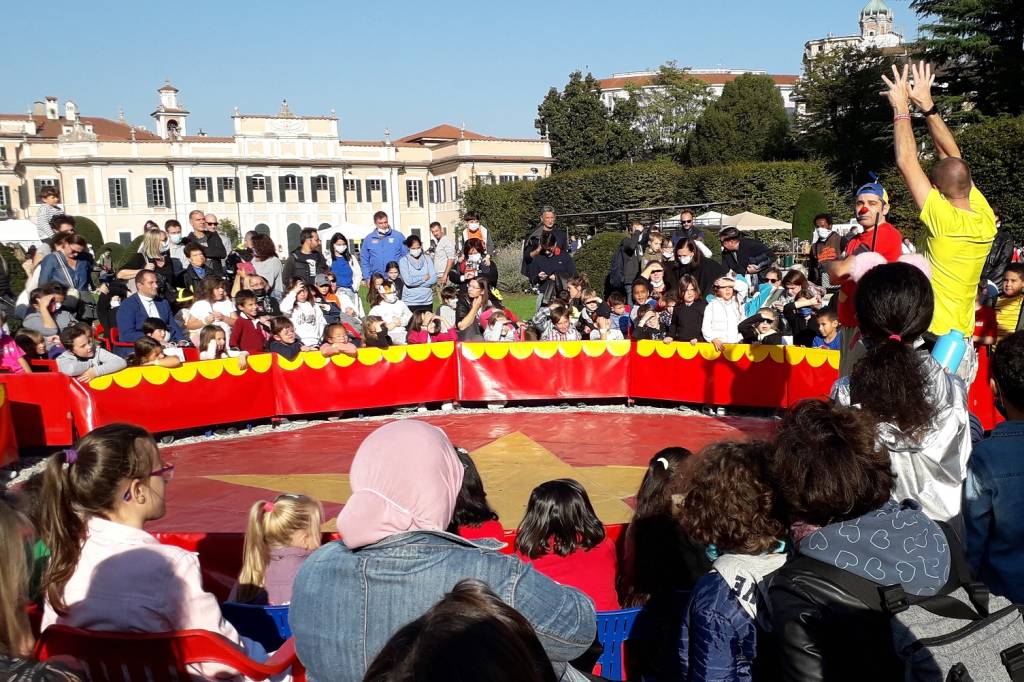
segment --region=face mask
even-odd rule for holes
[[[386,294],[384,297],[385,302],[392,304],[396,302],[397,302],[398,298],[396,294]]]
[[[343,244],[338,244],[334,246],[334,252],[337,254],[344,254],[347,250],[347,245]]]
[[[410,249],[409,253],[412,257],[417,258],[419,258],[422,254],[422,249]]]
[[[170,248],[170,246],[169,242],[161,242],[160,252],[165,253],[169,252]]]
[[[478,231],[480,227],[479,223],[473,223],[468,223],[468,227],[469,231],[474,232]]]
[[[824,228],[820,227],[815,229],[820,239],[826,239],[829,235],[831,233],[831,229],[826,227]]]
[[[673,255],[672,251],[670,250],[666,250],[668,251],[662,251],[662,256],[667,259],[671,259]]]
[[[379,235],[386,235],[390,231],[390,227],[386,228],[383,228],[385,229],[379,228],[377,230]]]
[[[482,256],[479,254],[471,254],[468,258],[469,262],[474,264],[482,262]]]
[[[679,256],[678,258],[678,262],[683,265],[687,265],[691,263],[693,257],[691,256]]]
[[[180,243],[182,238],[180,234],[168,234],[170,242],[174,244],[178,244]]]

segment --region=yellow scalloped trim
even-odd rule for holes
[[[504,344],[508,349],[514,358],[522,360],[529,358],[533,356],[534,348],[533,342],[520,342],[518,343]]]
[[[506,342],[485,343],[483,350],[485,355],[491,359],[500,360],[504,359],[510,351],[511,344]]]
[[[663,342],[661,343],[655,343],[654,351],[661,357],[667,359],[677,355],[678,350],[675,346],[675,344],[667,344]]]
[[[676,348],[677,353],[681,358],[689,360],[695,358],[700,352],[699,344],[692,344],[688,342],[677,342],[673,344]]]
[[[428,344],[432,353],[437,357],[441,359],[447,359],[453,355],[455,348],[455,342],[450,341],[432,344]]]
[[[786,361],[792,365],[797,365],[805,362],[809,365],[814,368],[820,367],[827,362],[833,369],[839,369],[839,364],[840,352],[828,349],[817,349],[791,346],[786,348]]]
[[[356,362],[356,358],[352,356],[344,354],[339,354],[331,357],[330,360],[335,364],[340,367],[348,367],[352,365]]]
[[[563,357],[570,358],[575,358],[583,351],[582,341],[575,341],[573,342],[562,342],[558,344],[558,351]]]
[[[252,355],[248,359],[248,367],[258,373],[265,373],[270,370],[272,365],[273,355],[268,353]]]
[[[6,403],[6,387],[4,384],[0,384],[0,408]]]
[[[384,358],[383,352],[380,348],[370,347],[368,348],[360,348],[357,354],[357,358],[360,363],[367,366],[371,366],[381,362]]]
[[[408,357],[415,361],[424,361],[432,356],[431,348],[429,347],[433,344],[417,344],[415,345],[411,345],[407,347],[407,353]]]
[[[223,361],[224,370],[230,375],[235,376],[240,376],[246,373],[246,367],[240,367],[239,365],[238,358],[230,358]]]

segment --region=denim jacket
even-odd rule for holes
[[[998,424],[989,437],[976,445],[968,462],[964,492],[963,513],[966,535],[966,552],[976,578],[984,582],[995,594],[1003,596],[1016,603],[1024,602],[1024,516],[1021,512],[1024,508],[1024,421],[1011,421]]]
[[[531,623],[561,679],[584,679],[566,663],[585,653],[596,637],[596,616],[592,601],[575,589],[559,585],[516,558],[498,553],[501,543],[493,540],[470,541],[444,532],[417,531],[396,534],[374,544],[352,551],[339,540],[323,546],[305,561],[294,582],[289,618],[299,657],[316,682],[338,681],[358,682],[379,651],[400,628],[422,615],[465,577],[484,581],[504,601],[516,609]]]

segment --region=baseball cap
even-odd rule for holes
[[[889,204],[889,198],[886,190],[878,181],[863,184],[857,191],[856,195],[867,194],[873,194],[879,196],[885,204]]]
[[[328,275],[324,273],[316,275],[314,282],[317,287],[331,284],[330,283],[330,279]]]

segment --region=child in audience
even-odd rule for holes
[[[722,350],[724,344],[741,342],[738,326],[742,318],[741,308],[735,296],[735,290],[736,280],[730,276],[724,276],[717,279],[714,284],[715,298],[706,306],[701,332],[704,339],[712,343],[718,351]]]
[[[243,603],[277,605],[290,604],[294,578],[303,563],[321,544],[321,526],[323,519],[323,509],[318,501],[305,495],[285,493],[279,495],[272,501],[260,500],[254,503],[250,509],[244,541],[242,568],[228,600]]]
[[[240,366],[244,366],[249,353],[235,351],[227,345],[227,336],[221,327],[213,325],[207,325],[200,332],[199,344],[198,344],[200,360],[212,360],[238,356]]]
[[[839,325],[837,313],[830,308],[823,308],[817,312],[817,321],[818,333],[815,337],[812,343],[812,348],[822,348],[837,351],[841,349],[841,343],[839,335]]]
[[[595,328],[595,314],[599,307],[603,302],[595,290],[588,288],[584,288],[581,295],[582,307],[577,323],[577,327],[582,338],[587,339],[591,338],[591,333]]]
[[[94,345],[89,327],[79,322],[65,329],[60,333],[61,345],[66,349],[57,359],[58,369],[64,374],[76,378],[84,384],[97,377],[115,373],[127,367],[125,359],[113,354],[105,349]]]
[[[1022,303],[1024,296],[1024,263],[1010,263],[1006,268],[1002,288],[1002,293],[997,299],[995,305],[995,314],[997,322],[997,341],[1009,335],[1022,328]]]
[[[46,349],[45,339],[42,334],[34,330],[28,330],[23,328],[18,330],[14,337],[14,341],[23,352],[26,361],[50,359],[50,355]],[[58,345],[54,348],[58,355],[63,349]],[[0,339],[2,339],[3,332],[0,330]],[[2,318],[2,313],[0,313],[0,318]]]
[[[24,351],[7,329],[6,321],[6,313],[0,310],[0,367],[11,373],[16,374],[30,373],[31,369]]]
[[[666,331],[664,342],[680,341],[695,344],[704,340],[701,332],[707,301],[700,294],[700,286],[698,280],[691,275],[684,275],[679,279],[676,300],[676,304],[673,309],[671,321]]]
[[[392,261],[386,264],[385,272],[386,276],[385,283],[390,285],[399,299],[401,298],[405,287],[405,284],[400,275],[400,267],[398,261]]]
[[[545,341],[577,341],[581,340],[578,330],[573,326],[569,309],[560,305],[550,309],[550,316],[551,326],[544,333],[541,338]]]
[[[525,342],[535,342],[540,341],[541,335],[533,324],[529,324],[521,330],[521,340]]]
[[[621,331],[613,326],[611,319],[612,314],[608,304],[602,303],[598,306],[596,311],[592,313],[594,326],[589,335],[589,340],[601,340],[605,341],[620,340],[625,340]]]
[[[342,354],[351,355],[356,355],[358,350],[358,339],[354,339],[350,337],[346,328],[341,323],[335,323],[327,326],[324,333],[324,341],[320,347],[320,353],[326,357]]]
[[[184,362],[184,354],[180,346],[169,341],[170,333],[168,325],[160,318],[154,317],[144,319],[141,329],[144,336],[151,338],[160,343],[164,355],[177,358],[179,361]]]
[[[440,293],[441,299],[441,303],[438,309],[438,316],[446,322],[449,328],[454,328],[456,325],[456,308],[458,300],[458,289],[450,284],[442,288]]]
[[[249,657],[264,661],[267,653],[257,644],[244,640],[222,616],[216,598],[203,589],[198,554],[161,542],[143,529],[147,522],[163,518],[174,467],[163,462],[152,435],[137,425],[113,424],[96,428],[70,448],[49,457],[44,473],[41,536],[52,554],[44,576],[45,606],[41,629],[57,624],[98,631],[159,633],[195,629],[211,631],[244,648]],[[199,672],[207,679],[224,675],[228,671],[221,665],[201,664]]]
[[[277,317],[272,319],[270,329],[271,336],[265,348],[266,352],[276,353],[289,360],[293,360],[302,352],[316,349],[304,345],[298,338],[293,323],[287,317]]]
[[[322,337],[323,331],[327,324],[320,308],[314,304],[314,295],[308,284],[302,278],[294,278],[287,293],[281,301],[281,311],[292,320],[296,334],[304,346],[311,347],[316,347]]]
[[[182,363],[180,359],[172,355],[165,355],[163,346],[155,339],[148,336],[142,336],[134,342],[133,353],[128,359],[128,366],[156,366],[168,368],[180,367]]]
[[[235,307],[232,301],[227,298],[225,282],[216,276],[208,275],[201,282],[195,294],[194,302],[184,315],[185,326],[191,333],[191,339],[194,344],[198,341],[199,332],[204,326],[212,324],[219,326],[229,335],[236,320]]]
[[[374,315],[367,315],[364,319],[362,327],[364,347],[388,348],[392,345],[392,341],[385,323],[381,317]]]
[[[629,313],[631,321],[635,324],[637,309],[641,306],[648,303],[654,304],[651,298],[651,289],[646,280],[638,279],[633,283],[631,288],[632,296],[632,305]]]
[[[456,501],[452,520],[446,531],[468,539],[493,538],[501,539],[505,534],[498,515],[487,502],[487,496],[478,470],[467,450],[456,447],[456,452],[464,468],[462,485]]]
[[[633,332],[633,338],[636,340],[660,340],[665,338],[665,329],[662,327],[659,314],[652,303],[645,303],[636,307],[636,317]]]
[[[230,346],[250,354],[256,354],[264,352],[267,340],[270,336],[270,330],[259,320],[259,309],[256,297],[252,291],[243,289],[236,294],[235,301],[238,317],[232,329],[230,340]]]
[[[988,283],[982,283],[979,287],[976,298],[975,313],[975,327],[973,335],[973,341],[976,347],[990,346],[995,343],[998,328],[994,308],[985,302],[990,298]]]
[[[388,336],[395,345],[402,345],[406,343],[407,327],[412,317],[412,312],[405,303],[401,301],[393,282],[384,281],[375,288],[371,285],[369,292],[369,300],[371,307],[369,315],[378,317],[385,322]]]
[[[455,330],[449,327],[441,317],[429,311],[416,311],[412,316],[408,326],[407,341],[410,344],[434,343],[448,341],[455,341],[457,337]]]
[[[713,567],[695,586],[683,620],[678,642],[681,680],[724,680],[776,679],[775,671],[757,656],[759,638],[768,637],[770,618],[766,604],[770,576],[786,562],[785,547],[786,527],[775,513],[774,494],[765,469],[771,446],[756,442],[737,443],[723,442],[709,446],[697,457],[680,511],[680,523],[694,541],[706,545]]]
[[[779,318],[777,312],[771,308],[760,308],[755,315],[741,322],[738,329],[744,342],[750,344],[773,345],[783,345],[783,339],[779,329]]]
[[[626,298],[621,292],[612,292],[608,297],[607,302],[611,312],[610,319],[613,329],[618,329],[622,334],[624,338],[629,337],[632,324],[630,310],[626,303]]]
[[[558,479],[541,484],[532,491],[525,514],[517,530],[515,550],[525,560],[529,560],[537,570],[564,585],[574,586],[592,598],[598,611],[614,610],[619,608],[615,587],[616,554],[614,544],[606,536],[604,527],[596,514],[585,490],[576,480]]]
[[[489,317],[486,328],[483,333],[484,340],[490,342],[510,342],[517,341],[517,331],[516,327],[505,315],[503,311],[495,311]]]
[[[996,396],[996,406],[1007,420],[997,425],[988,438],[975,445],[968,463],[964,494],[963,518],[966,529],[966,552],[975,576],[995,593],[1015,603],[1024,603],[1024,519],[1021,515],[1021,505],[1024,500],[1024,422],[1024,332],[1015,332],[1002,340],[992,356],[991,367]]]
[[[651,231],[648,236],[648,240],[647,247],[642,256],[641,266],[641,270],[645,270],[650,263],[657,263],[661,264],[663,262],[662,249],[664,238],[660,232],[656,231]]]

